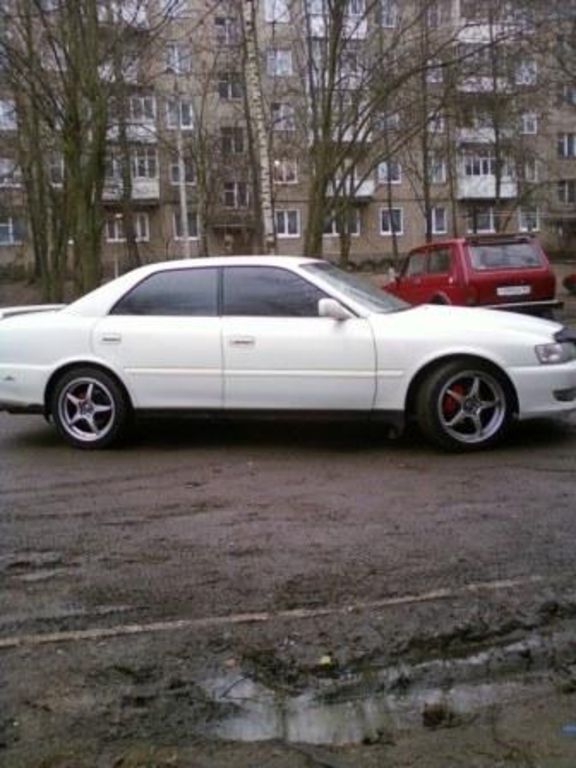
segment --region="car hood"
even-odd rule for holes
[[[441,305],[421,305],[397,312],[370,316],[375,325],[393,323],[398,330],[403,329],[417,333],[418,335],[463,336],[470,334],[499,337],[508,334],[531,336],[548,340],[563,326],[559,323],[514,312]]]

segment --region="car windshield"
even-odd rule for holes
[[[348,297],[352,300],[360,303],[369,310],[376,313],[387,313],[407,309],[410,305],[394,296],[374,286],[369,279],[352,275],[326,262],[307,264],[301,268],[310,274],[320,276],[324,283],[334,288],[343,295]]]
[[[479,271],[485,271],[497,269],[514,269],[535,268],[542,265],[542,260],[538,249],[528,242],[520,242],[516,243],[507,243],[472,245],[468,246],[472,268]]]

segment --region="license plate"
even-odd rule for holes
[[[505,297],[516,296],[524,296],[530,294],[531,290],[531,286],[525,285],[520,286],[502,286],[497,288],[497,295]]]

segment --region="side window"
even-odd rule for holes
[[[429,251],[428,272],[432,274],[440,274],[449,272],[451,264],[451,253],[449,248],[440,248]]]
[[[241,316],[311,317],[318,316],[318,301],[326,295],[318,288],[299,276],[285,269],[270,267],[249,267],[229,267],[224,269],[223,298],[223,314]]]
[[[198,316],[213,316],[217,315],[218,271],[212,268],[191,268],[162,271],[146,278],[116,303],[109,314],[120,315]]]
[[[425,272],[426,260],[426,254],[418,252],[410,255],[405,267],[404,276],[409,277],[421,275]]]

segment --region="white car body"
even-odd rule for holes
[[[189,410],[230,411],[346,411],[389,415],[402,421],[410,404],[410,389],[423,373],[446,361],[475,359],[500,374],[512,393],[510,404],[518,418],[561,415],[575,409],[576,387],[576,363],[574,359],[543,365],[535,351],[536,346],[553,344],[562,325],[522,315],[478,309],[429,305],[384,312],[374,310],[369,302],[309,269],[319,261],[294,257],[255,257],[249,256],[174,261],[142,267],[107,284],[66,307],[39,311],[0,310],[0,385],[0,409],[16,412],[51,412],[50,389],[61,372],[87,366],[108,372],[125,389],[132,412]],[[181,316],[110,314],[118,300],[149,277],[165,271],[248,266],[285,270],[306,280],[345,308],[347,320],[329,316],[292,317],[235,315]]]

